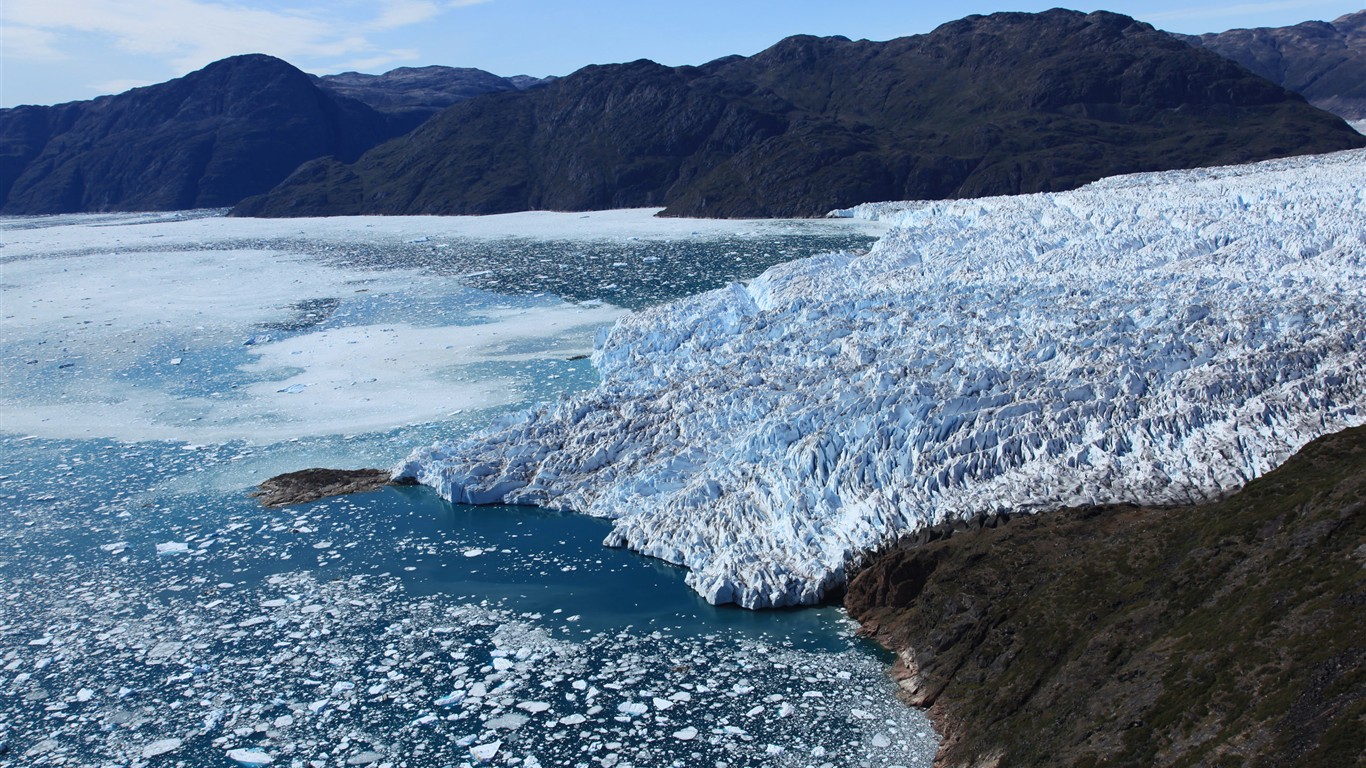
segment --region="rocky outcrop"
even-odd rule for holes
[[[1366,10],[1342,16],[1332,22],[1312,21],[1284,28],[1236,29],[1221,33],[1179,37],[1192,44],[1204,47],[1237,62],[1256,74],[1301,94],[1313,105],[1351,120],[1366,119]]]
[[[347,162],[384,140],[398,135],[405,126],[359,102],[322,91],[307,75],[282,60],[262,55],[244,55],[222,60],[179,79],[89,101],[51,106],[24,106],[0,111],[0,213],[33,214],[99,211],[167,210],[232,206],[247,196],[269,190],[305,161],[327,155]]]
[[[263,505],[271,507],[287,506],[307,503],[334,496],[373,491],[394,483],[388,470],[374,469],[341,470],[335,469],[313,468],[278,475],[262,482],[251,496],[258,498]]]
[[[353,164],[324,159],[304,167],[278,188],[236,207],[235,215],[482,214],[535,209],[570,210],[665,206],[667,216],[813,216],[867,201],[954,198],[1068,189],[1113,174],[1233,163],[1364,146],[1361,135],[1287,91],[1222,58],[1122,15],[1054,10],[1038,14],[1007,13],[968,17],[924,35],[882,42],[801,36],[790,38],[752,57],[727,57],[699,67],[667,67],[647,61],[586,68],[539,89],[485,96],[456,104],[401,140],[378,147]]]
[[[969,530],[929,543],[902,542],[871,557],[849,585],[844,604],[866,633],[898,653],[894,673],[908,703],[929,708],[944,738],[936,765],[1096,765],[1129,766],[1214,765],[1361,765],[1366,758],[1366,626],[1361,621],[1366,599],[1366,428],[1355,428],[1314,441],[1280,467],[1218,504],[1164,508],[1113,506],[1076,508],[1012,520],[1008,525]]]

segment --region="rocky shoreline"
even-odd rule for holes
[[[849,585],[844,604],[866,633],[898,654],[893,673],[908,704],[927,708],[944,738],[935,764],[952,767],[1012,765],[1361,765],[1366,756],[1366,629],[1361,621],[1366,593],[1366,430],[1357,427],[1316,440],[1280,467],[1218,503],[1194,506],[1146,507],[1115,505],[1077,508],[970,527],[939,539],[905,540],[871,557]]]

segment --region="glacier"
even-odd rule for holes
[[[1362,423],[1366,405],[1366,150],[1245,165],[1114,177],[1071,192],[954,201],[869,204],[831,214],[887,223],[887,233],[866,253],[832,253],[778,265],[751,281],[629,314],[597,335],[593,360],[602,378],[596,389],[504,418],[473,437],[416,449],[393,473],[426,484],[452,502],[530,504],[613,519],[606,542],[688,568],[687,583],[708,601],[757,608],[818,603],[840,588],[861,554],[917,528],[991,512],[1028,512],[1087,503],[1177,503],[1216,499],[1279,464],[1311,438]]]

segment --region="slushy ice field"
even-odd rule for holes
[[[761,612],[710,606],[684,584],[682,570],[602,544],[606,521],[527,508],[450,506],[426,488],[398,488],[282,509],[265,509],[247,495],[263,478],[307,467],[391,466],[417,446],[481,429],[498,415],[589,388],[597,382],[587,355],[595,334],[624,312],[752,277],[775,263],[826,251],[866,248],[880,225],[856,221],[706,222],[651,219],[649,211],[447,219],[233,220],[206,212],[4,219],[0,283],[0,766],[451,766],[481,764],[535,766],[928,766],[937,740],[926,719],[895,701],[882,658],[834,608]]]

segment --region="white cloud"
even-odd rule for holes
[[[44,30],[24,27],[11,24],[7,18],[0,39],[0,48],[5,58],[47,62],[62,60],[65,56],[58,46],[56,35]]]
[[[5,58],[32,60],[62,56],[64,43],[71,44],[68,34],[96,35],[124,52],[157,58],[181,73],[231,55],[253,52],[267,53],[301,64],[318,61],[354,59],[379,62],[409,60],[411,51],[387,49],[374,40],[375,35],[429,21],[456,6],[470,5],[481,0],[389,0],[364,4],[340,3],[293,9],[259,7],[208,0],[5,0]]]
[[[388,0],[381,3],[380,12],[373,23],[376,28],[383,29],[390,29],[408,26],[430,20],[441,14],[444,9],[432,0]]]
[[[325,68],[330,72],[353,71],[374,73],[388,70],[400,65],[413,62],[420,58],[420,53],[414,49],[392,51],[371,57],[349,60],[342,64]]]

